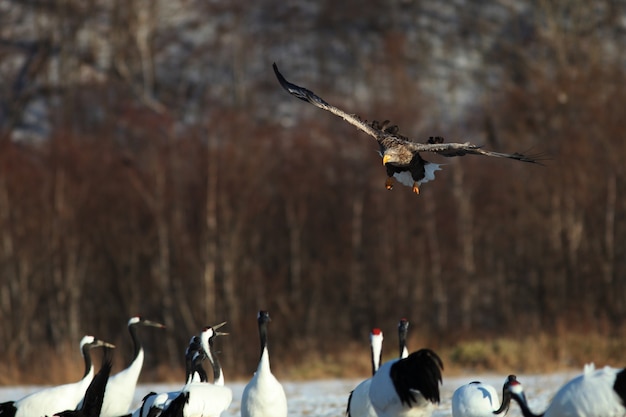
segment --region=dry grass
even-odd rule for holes
[[[453,346],[434,348],[441,357],[445,365],[444,375],[455,375],[471,373],[547,373],[566,370],[580,370],[585,363],[594,362],[598,365],[626,366],[623,353],[626,349],[626,339],[614,337],[610,338],[601,335],[568,333],[555,337],[545,334],[529,336],[522,339],[498,338],[463,341]],[[288,369],[281,368],[280,377],[291,380],[300,380],[320,378],[357,378],[365,376],[371,372],[370,367],[369,352],[364,346],[354,347],[347,351],[323,357],[317,354],[311,354],[297,363],[291,364]],[[392,353],[384,360],[394,358]],[[411,342],[410,346],[417,346]]]
[[[52,350],[38,351],[37,355],[29,361],[21,364],[17,359],[9,360],[3,360],[0,364],[0,385],[39,385],[58,384],[77,381],[83,377],[84,367],[82,358],[76,346],[68,344],[57,351]],[[92,357],[97,370],[101,361],[101,354],[98,349],[93,349]]]
[[[625,366],[621,353],[626,347],[626,340],[591,334],[584,334],[566,333],[557,337],[544,333],[537,335],[527,336],[522,339],[498,338],[486,340],[476,340],[463,342],[443,351],[451,371],[470,370],[478,372],[495,371],[503,373],[548,373],[561,370],[581,369],[584,364],[592,361],[599,365],[609,364],[615,366]]]
[[[445,363],[444,376],[472,373],[547,373],[564,370],[581,369],[584,364],[592,361],[599,365],[625,366],[623,354],[626,349],[626,339],[596,334],[561,333],[557,338],[546,333],[518,338],[488,338],[463,341],[452,346],[434,347]],[[368,347],[354,343],[334,353],[324,354],[313,352],[303,356],[283,359],[280,363],[273,363],[273,371],[282,380],[302,380],[348,378],[361,378],[371,373]],[[63,353],[44,352],[38,362],[29,363],[31,372],[23,372],[16,361],[5,360],[0,362],[0,385],[57,384],[79,380],[82,375],[82,360],[74,349],[68,347]],[[184,377],[184,370],[180,368],[171,368],[163,365],[142,373],[142,381],[161,382],[180,382]],[[226,375],[230,381],[247,379],[250,375],[236,375],[226,370]],[[393,359],[396,349],[386,349],[384,360]],[[408,346],[414,349],[425,344],[412,339]],[[101,362],[97,352],[94,357],[95,366]]]

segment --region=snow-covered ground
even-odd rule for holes
[[[359,380],[318,380],[306,382],[283,382],[289,403],[289,417],[344,417],[348,393],[358,384]],[[577,373],[558,373],[549,375],[518,375],[518,380],[523,384],[532,409],[538,412],[542,412],[557,389]],[[441,391],[441,403],[432,417],[451,417],[451,397],[454,390],[459,386],[465,383],[477,380],[491,384],[500,392],[507,375],[491,375],[469,375],[465,377],[444,377],[444,381]],[[233,401],[229,409],[221,416],[228,417],[238,417],[241,396],[245,383],[226,383],[233,391]],[[0,402],[17,399],[41,387],[0,387]],[[144,384],[137,387],[135,398],[138,403],[146,393],[151,391],[160,392],[176,390],[181,386],[167,384]],[[507,416],[522,416],[518,408],[514,403]]]

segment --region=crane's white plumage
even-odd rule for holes
[[[596,369],[593,364],[585,365],[583,373],[569,381],[561,388],[557,392],[546,410],[542,415],[548,417],[621,417],[626,415],[626,369],[607,367]],[[519,404],[525,417],[539,417],[529,409],[522,385],[514,375],[510,375],[504,385],[503,392],[503,402],[497,413],[507,410],[512,397]]]
[[[218,417],[229,406],[232,399],[232,392],[227,388],[210,383],[204,382],[193,382],[184,386],[182,390],[158,394],[154,393],[146,397],[141,407],[134,411],[132,417],[156,417],[161,415],[172,403],[177,398],[182,394],[188,395],[187,401],[183,408],[183,417]]]
[[[51,416],[58,412],[77,409],[82,400],[89,385],[93,379],[94,375],[94,369],[90,353],[90,349],[101,346],[114,347],[112,344],[99,340],[92,336],[87,335],[82,338],[80,342],[80,349],[84,359],[85,367],[85,372],[83,378],[79,381],[74,383],[66,384],[44,389],[28,395],[17,401],[0,404],[0,415],[3,417],[26,417]]]
[[[251,380],[245,387],[242,395],[241,412],[241,417],[287,417],[287,399],[283,388],[281,384],[271,372],[268,348],[267,343],[267,329],[270,318],[268,312],[261,310],[258,314],[257,322],[260,337],[261,353],[257,369]]]
[[[500,404],[498,395],[496,390],[493,386],[476,381],[461,386],[454,391],[452,398],[452,417],[492,417],[494,412],[499,408]]]
[[[439,385],[442,381],[441,372],[443,365],[440,358],[431,349],[422,349],[412,353],[406,358],[389,361],[382,365],[373,377],[370,386],[369,395],[371,403],[378,417],[395,417],[399,416],[416,417],[427,417],[431,415],[435,405],[439,403]]]
[[[138,379],[142,369],[144,358],[144,350],[136,332],[138,326],[146,326],[151,327],[164,328],[165,326],[160,323],[144,319],[138,315],[130,318],[127,324],[128,328],[133,344],[134,357],[130,365],[122,371],[110,377],[107,384],[100,417],[115,417],[127,414],[132,404]]]
[[[356,386],[349,396],[347,410],[349,417],[376,417],[376,414],[371,404],[369,397],[369,390],[371,382],[371,378],[367,378]],[[382,355],[383,333],[379,328],[373,328],[370,334],[371,360],[372,362],[372,376],[376,373],[380,366]]]
[[[184,411],[183,415],[186,417],[218,417],[229,407],[232,400],[232,391],[227,387],[205,382],[194,382],[183,387],[183,392],[189,393],[189,398],[187,403],[184,407]]]

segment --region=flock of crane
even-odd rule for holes
[[[224,377],[218,357],[213,346],[216,337],[228,334],[218,331],[225,323],[205,327],[199,334],[192,337],[185,352],[186,382],[179,391],[157,393],[151,392],[145,395],[138,407],[132,409],[136,386],[143,365],[144,351],[137,334],[137,326],[164,328],[162,324],[136,316],[127,321],[134,348],[134,358],[127,368],[111,376],[111,350],[115,346],[91,336],[84,336],[79,345],[85,364],[85,374],[79,382],[39,390],[18,400],[0,403],[0,417],[219,417],[232,403],[232,391],[224,383]],[[429,417],[440,400],[439,386],[442,382],[443,363],[437,354],[428,348],[409,353],[406,342],[409,323],[405,318],[398,323],[399,357],[381,364],[383,337],[381,329],[375,328],[370,333],[372,376],[358,384],[349,395],[346,413],[350,417]],[[546,410],[538,415],[530,410],[522,385],[515,375],[508,375],[502,387],[502,403],[494,386],[476,381],[463,385],[454,392],[452,398],[452,417],[493,417],[509,410],[511,399],[517,402],[524,417],[626,417],[626,369],[606,367],[597,369],[591,364],[585,366],[582,374],[569,381],[557,392]],[[260,341],[260,359],[256,372],[244,389],[241,399],[241,417],[286,417],[288,413],[287,400],[283,387],[271,372],[267,343],[270,318],[268,311],[260,310],[257,319]],[[89,351],[97,346],[105,349],[100,370],[96,375]],[[213,381],[209,383],[209,378],[203,366],[206,359],[213,369]]]
[[[452,396],[452,417],[493,417],[508,411],[512,400],[517,402],[524,417],[626,417],[626,369],[607,367],[596,369],[592,363],[584,367],[583,373],[570,380],[557,391],[546,410],[538,415],[530,409],[522,384],[515,375],[509,375],[503,385],[501,403],[496,389],[491,385],[476,381],[457,387]],[[430,417],[439,401],[439,386],[442,381],[441,372],[443,365],[438,356],[427,348],[409,354],[406,345],[408,321],[402,318],[398,324],[399,358],[387,362],[381,366],[383,334],[377,327],[370,334],[372,377],[360,383],[350,394],[347,413],[351,417]]]
[[[205,327],[199,334],[192,337],[185,351],[186,381],[183,387],[178,391],[157,393],[152,391],[145,396],[137,408],[131,409],[137,383],[144,362],[144,351],[137,333],[137,327],[142,326],[165,328],[162,324],[136,316],[128,320],[128,328],[134,345],[134,356],[130,365],[115,375],[111,375],[111,349],[116,346],[91,336],[84,336],[80,343],[80,348],[85,364],[85,371],[82,379],[77,382],[43,389],[14,401],[8,401],[0,404],[0,417],[184,417],[209,417],[218,416],[231,405],[233,391],[224,384],[224,378],[219,360],[213,346],[216,337],[228,334],[218,331],[225,323]],[[258,326],[260,338],[261,354],[257,370],[243,392],[241,404],[241,417],[251,417],[263,415],[282,417],[287,416],[287,400],[282,386],[271,372],[267,347],[269,312],[261,310],[258,315]],[[98,347],[104,348],[101,368],[96,375],[89,350]],[[213,369],[213,381],[210,382],[203,365],[206,359]]]

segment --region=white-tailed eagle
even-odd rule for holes
[[[389,126],[387,121],[380,123],[376,121],[368,123],[355,115],[349,114],[327,102],[308,89],[298,86],[287,81],[274,63],[273,68],[277,78],[282,87],[293,96],[335,114],[364,132],[375,138],[379,145],[382,162],[386,169],[388,177],[385,184],[387,189],[393,189],[393,177],[403,184],[412,187],[413,192],[419,195],[419,186],[423,183],[434,179],[434,172],[440,169],[440,165],[425,160],[420,156],[420,152],[433,152],[446,157],[464,156],[470,154],[506,158],[532,163],[539,163],[538,155],[526,155],[519,153],[509,154],[484,150],[478,145],[469,142],[461,143],[444,143],[443,138],[438,136],[429,138],[428,143],[420,143],[414,142],[398,133],[398,127],[394,125]]]

